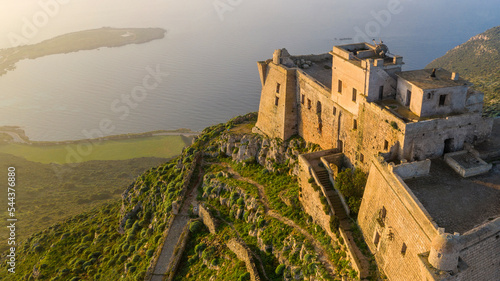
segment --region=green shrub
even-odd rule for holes
[[[125,255],[121,255],[119,259],[122,263],[123,262],[127,260],[127,256]]]
[[[356,169],[354,172],[350,169],[346,169],[338,174],[335,181],[336,183],[336,187],[346,199],[347,203],[352,214],[355,215],[358,213],[367,179],[367,175],[359,169]]]
[[[241,281],[246,281],[250,280],[250,273],[246,272],[239,276],[238,280]]]
[[[283,264],[281,264],[277,266],[275,270],[276,275],[281,276],[283,274],[285,267],[285,265]]]
[[[195,246],[195,252],[199,253],[203,251],[206,247],[206,244],[202,242],[200,243],[199,244]]]
[[[155,250],[151,249],[150,249],[146,252],[146,256],[148,257],[152,257],[154,254]]]
[[[199,221],[194,221],[190,223],[189,228],[189,229],[191,233],[195,233],[199,232],[202,226],[202,223]]]
[[[237,204],[240,206],[244,206],[245,204],[245,202],[243,198],[239,198],[237,201]]]

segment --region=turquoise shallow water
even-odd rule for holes
[[[100,134],[101,122],[111,122],[114,129],[104,134],[134,133],[162,129],[188,128],[196,130],[224,121],[234,116],[258,110],[260,83],[255,61],[269,59],[274,49],[285,47],[293,54],[327,53],[333,45],[353,42],[339,38],[359,38],[359,30],[385,42],[392,53],[402,55],[406,63],[405,70],[423,68],[429,62],[470,37],[500,23],[495,16],[500,10],[493,1],[487,1],[480,6],[465,1],[436,3],[428,1],[400,1],[399,13],[388,13],[387,1],[365,1],[366,5],[317,0],[313,1],[209,1],[131,1],[124,4],[116,0],[105,1],[90,0],[85,3],[73,2],[64,5],[29,41],[34,43],[63,33],[105,26],[122,27],[162,27],[169,31],[165,38],[145,44],[51,56],[19,62],[16,69],[0,77],[0,125],[20,125],[32,140],[56,140],[79,139]],[[157,69],[164,74],[156,87],[150,90],[134,103],[126,103],[123,97],[131,94],[149,73],[148,69]],[[2,34],[21,33],[23,16],[28,18],[41,9],[35,5],[27,8],[12,9],[14,14],[7,19],[11,24],[1,28]],[[0,42],[0,47],[9,47],[9,41],[4,37]],[[226,10],[220,10],[216,4],[222,2],[227,3]]]

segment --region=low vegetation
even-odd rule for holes
[[[241,126],[238,120],[246,123],[252,115],[208,128],[197,138],[194,144],[183,150],[181,156],[139,175],[132,184],[121,194],[121,201],[113,200],[84,213],[72,216],[30,236],[18,248],[15,280],[143,280],[158,256],[171,218],[173,206],[182,204],[187,189],[194,186],[199,172],[203,173],[203,182],[198,191],[197,201],[206,206],[217,221],[217,232],[213,235],[198,221],[191,222],[189,226],[190,235],[174,280],[207,280],[209,276],[217,280],[251,280],[244,260],[240,261],[226,244],[232,239],[239,239],[251,253],[253,262],[261,278],[271,280],[311,279],[318,280],[339,280],[343,275],[355,280],[357,274],[351,267],[342,241],[331,237],[304,212],[299,201],[300,187],[288,164],[294,158],[289,158],[285,164],[274,162],[268,166],[269,170],[252,160],[235,163],[229,156],[217,152],[219,137],[223,132],[248,130],[248,122]],[[7,264],[3,262],[0,268],[0,279],[11,278],[6,272]],[[316,148],[294,139],[295,143],[305,151]],[[194,161],[204,153],[204,162]],[[194,208],[190,208],[190,215],[194,217]],[[66,188],[73,188],[70,183]]]
[[[183,158],[178,158],[150,170],[139,176],[127,190],[121,202],[115,200],[106,205],[72,217],[54,225],[29,237],[18,249],[17,263],[15,275],[8,275],[5,262],[2,263],[0,270],[0,279],[15,280],[143,280],[156,250],[162,242],[162,235],[166,227],[166,222],[172,214],[172,202],[182,199],[182,189],[186,180],[186,174],[192,164],[193,156],[186,153]]]
[[[119,199],[125,188],[133,182],[135,178],[151,168],[159,165],[169,160],[162,158],[143,158],[115,161],[91,161],[82,163],[75,167],[70,165],[56,166],[28,161],[19,157],[0,153],[0,170],[5,172],[10,165],[16,167],[17,175],[16,202],[16,215],[18,219],[17,225],[20,229],[16,232],[18,240],[23,240],[31,235],[67,218],[93,208]],[[7,206],[7,189],[0,189],[0,206]],[[5,240],[8,234],[7,229],[2,227],[0,231],[0,239]],[[5,243],[0,243],[0,248],[2,252],[8,247]],[[1,217],[5,218],[8,213],[3,213]],[[62,173],[59,179],[58,172]]]
[[[30,161],[38,162],[47,164],[51,163],[66,164],[77,163],[94,160],[123,160],[146,157],[170,158],[179,155],[182,150],[192,139],[181,136],[173,135],[171,136],[156,136],[117,140],[95,141],[94,142],[84,141],[80,143],[35,145],[13,143],[0,145],[0,153],[6,153],[25,158]]]

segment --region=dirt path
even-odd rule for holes
[[[265,211],[266,214],[282,222],[295,229],[305,236],[307,239],[314,247],[319,259],[332,276],[335,276],[335,266],[329,259],[326,251],[321,244],[317,242],[315,238],[302,228],[293,221],[281,215],[269,207],[269,202],[264,190],[265,190],[264,186],[248,178],[242,176],[231,167],[227,165],[225,165],[230,173],[232,174],[236,180],[241,180],[249,183],[257,187],[259,192],[259,196],[263,205],[264,205]]]
[[[196,204],[196,194],[198,186],[201,184],[203,177],[202,171],[199,172],[198,178],[196,182],[190,189],[187,194],[183,204],[180,209],[178,214],[175,217],[172,225],[169,230],[160,255],[156,264],[150,281],[163,281],[165,274],[169,268],[168,267],[170,263],[176,246],[182,233],[184,228],[190,219],[188,212],[189,208],[192,204]]]

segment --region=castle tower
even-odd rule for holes
[[[258,120],[256,124],[256,131],[261,132],[271,137],[276,137],[286,140],[296,133],[296,125],[297,121],[296,114],[296,81],[295,70],[284,65],[283,61],[289,59],[289,55],[286,49],[277,49],[273,55],[273,59],[263,62],[258,62],[258,66],[262,87],[261,98],[259,107]]]

